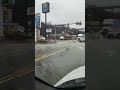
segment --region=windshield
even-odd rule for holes
[[[113,27],[113,24],[103,24],[103,27]]]
[[[78,34],[78,37],[81,37],[85,38],[85,34]]]
[[[83,22],[85,21],[80,21],[83,17],[85,18],[84,13],[82,18],[81,16],[81,11],[79,12],[80,14],[79,18],[77,12],[69,14],[67,13],[68,10],[66,4],[62,3],[62,1],[60,0],[58,3],[58,0],[50,1],[52,0],[47,0],[39,1],[41,0],[37,0],[36,1],[41,3],[38,5],[40,6],[44,8],[50,5],[51,9],[49,12],[49,9],[46,14],[49,13],[47,21],[45,26],[44,17],[45,13],[42,13],[44,10],[37,14],[36,13],[36,17],[41,18],[36,20],[36,33],[35,56],[35,76],[36,78],[41,80],[54,87],[63,88],[83,87],[85,84],[85,42],[78,42],[78,33],[79,33],[81,29],[85,28],[85,26]],[[80,6],[76,3],[80,3],[82,2],[78,0],[74,2],[73,0],[65,0],[64,2],[75,6],[76,7],[75,9]],[[82,38],[85,38],[85,32],[83,32],[81,41],[86,41]],[[67,9],[57,7],[58,5],[62,6],[63,4],[66,8]],[[82,5],[84,11],[84,7],[85,3],[84,0],[83,0]],[[51,8],[54,7],[59,9],[58,15],[57,12],[57,10]],[[73,20],[70,20],[69,17],[74,16]],[[65,13],[63,14],[59,13],[60,12],[67,12]],[[42,22],[41,25],[38,25],[39,22]],[[66,84],[71,83],[69,86]],[[49,1],[47,4],[46,1]],[[44,39],[42,38],[39,37],[44,37]],[[37,3],[35,4],[37,5],[39,4]],[[68,7],[71,8],[71,6]],[[54,11],[52,12],[51,12],[52,10]],[[68,17],[65,16],[67,15]],[[66,21],[63,20],[65,19]],[[76,81],[76,86],[75,84]],[[76,23],[77,21],[77,25]]]
[[[35,68],[35,76],[40,79],[44,81],[53,86],[63,78],[69,73],[79,67],[81,67],[85,65],[85,44],[83,43],[77,43],[77,40],[74,40],[74,44],[72,40],[64,41],[60,41],[58,40],[56,44],[52,41],[50,41],[54,43],[52,44],[44,44],[46,45],[42,44],[43,45],[39,44],[36,44],[36,51]],[[84,72],[80,72],[78,73],[82,73]],[[72,78],[72,75],[71,76]],[[77,76],[76,77],[77,79]]]

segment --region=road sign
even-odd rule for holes
[[[50,6],[48,2],[44,3],[42,5],[42,13],[48,13],[50,10]]]
[[[46,29],[46,32],[52,32],[52,29]]]

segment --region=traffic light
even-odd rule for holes
[[[76,22],[76,25],[82,25],[82,23],[80,22]]]

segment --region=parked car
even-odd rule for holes
[[[120,40],[120,28],[118,29],[114,29],[107,33],[107,38],[112,38],[110,37],[119,38]]]
[[[60,36],[60,40],[64,40],[64,36]]]

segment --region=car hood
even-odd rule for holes
[[[59,81],[53,86],[56,87],[57,87],[68,81],[81,78],[85,78],[85,66],[82,66],[72,71],[65,76]]]

